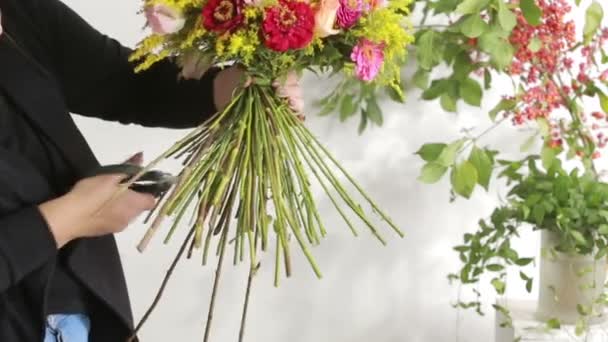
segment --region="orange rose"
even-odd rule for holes
[[[319,8],[315,15],[315,31],[318,37],[322,38],[339,33],[340,31],[335,28],[336,16],[340,5],[339,0],[321,0]]]

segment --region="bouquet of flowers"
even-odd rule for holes
[[[203,263],[206,262],[212,241],[217,240],[218,269],[214,289],[215,294],[225,251],[233,241],[235,263],[248,256],[251,267],[247,294],[259,264],[258,253],[267,249],[274,236],[275,266],[275,286],[283,267],[288,277],[291,271],[289,239],[293,236],[319,278],[321,273],[309,250],[309,245],[316,245],[326,233],[313,196],[311,178],[322,188],[348,226],[357,234],[351,217],[357,218],[384,244],[383,238],[373,221],[351,195],[352,189],[356,191],[378,216],[400,235],[400,231],[327,150],[303,124],[303,118],[273,87],[273,82],[281,82],[304,70],[341,74],[347,79],[360,84],[367,96],[377,88],[388,88],[401,95],[400,73],[407,56],[406,48],[413,40],[408,19],[412,0],[146,0],[143,9],[153,33],[140,43],[132,58],[138,64],[137,71],[145,70],[161,59],[172,58],[183,68],[183,77],[200,77],[208,68],[236,64],[244,70],[247,78],[226,107],[174,145],[149,165],[146,169],[166,158],[177,157],[184,161],[176,186],[163,196],[153,213],[154,219],[138,249],[144,249],[165,218],[173,217],[173,225],[166,237],[167,242],[190,209],[195,208],[190,230],[175,261],[187,250],[203,249]],[[360,110],[379,110],[375,102]],[[348,180],[349,186],[342,184],[340,178]],[[209,319],[213,307],[213,294]]]

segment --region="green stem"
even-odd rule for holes
[[[287,277],[291,276],[290,255],[290,251],[285,229],[285,220],[281,205],[282,201],[282,190],[278,176],[278,163],[272,151],[277,151],[276,142],[276,137],[269,131],[270,125],[267,120],[267,115],[265,111],[261,111],[257,116],[260,120],[261,136],[260,138],[264,145],[263,150],[267,168],[266,170],[269,180],[270,191],[275,209],[276,218],[274,224],[275,230],[280,240],[284,254],[285,269]],[[262,107],[260,103],[260,96],[254,96],[255,100],[258,101],[257,107]]]
[[[570,99],[564,91],[564,83],[559,74],[556,75],[557,81],[551,78],[551,81],[556,83],[560,86],[557,87],[560,95],[562,98],[570,116],[573,121],[575,129],[577,134],[581,140],[585,148],[592,154],[595,148],[592,143],[588,141],[586,132],[581,128],[585,126],[584,125],[580,117],[578,112],[574,112],[572,109],[576,101]],[[585,158],[587,160],[592,172],[596,179],[599,178],[599,173],[592,158],[586,155]]]
[[[281,120],[283,127],[283,131],[287,133],[290,138],[285,140],[288,144],[291,152],[292,160],[296,158],[297,153],[296,149],[299,150],[300,154],[305,160],[307,164],[321,186],[340,215],[347,224],[354,235],[359,236],[354,226],[341,208],[337,201],[319,174],[317,170],[309,158],[307,157],[303,147],[295,143],[294,142],[294,137],[291,128],[287,127],[285,120]],[[309,199],[311,210],[319,223],[321,221],[318,215],[317,207],[309,191],[304,192]],[[300,174],[300,177],[304,178],[304,171],[299,163],[297,170]]]
[[[284,217],[287,221],[287,225],[291,227],[291,230],[295,236],[304,254],[308,260],[316,275],[321,279],[322,275],[313,257],[300,232],[297,228],[297,224],[291,212],[287,208],[283,195],[285,189],[279,176],[280,172],[279,162],[276,158],[272,158],[273,163],[273,167],[270,168],[271,173],[274,173],[274,177],[275,179],[272,185],[273,190],[272,191],[274,203],[277,211],[278,216]],[[272,120],[276,120],[275,116],[286,115],[284,112],[278,111],[271,114],[273,115],[260,115],[261,117],[270,120],[267,122],[271,124]],[[273,149],[273,151],[281,152],[280,146],[275,145],[278,143],[278,139],[276,138],[271,141]],[[277,131],[277,136],[281,136],[285,134],[278,125],[272,125]],[[291,115],[289,112],[287,115]]]
[[[368,227],[372,233],[382,244],[386,245],[386,241],[384,239],[379,233],[376,228],[365,215],[360,207],[355,203],[332,173],[320,154],[316,149],[312,148],[311,140],[301,134],[302,131],[295,130],[299,133],[300,143],[302,147],[301,151],[308,153],[319,167],[322,172],[342,198],[353,211]]]
[[[244,340],[245,329],[250,297],[253,279],[255,276],[260,265],[251,265],[246,290],[245,301],[243,307],[241,323],[239,334],[239,342],[243,342]]]
[[[372,207],[376,213],[378,213],[400,237],[404,237],[404,234],[392,221],[389,216],[384,213],[375,202],[363,189],[355,179],[350,175],[324,146],[308,131],[304,128],[297,118],[293,117],[291,120],[296,126],[298,131],[306,137],[308,142],[314,142],[324,153],[330,160],[343,174],[349,181],[353,185]]]
[[[277,287],[279,286],[280,276],[281,246],[280,238],[278,236],[276,239],[275,265],[274,282],[274,286]]]
[[[220,257],[219,255],[218,261],[211,299],[207,318],[204,336],[204,342],[208,342],[209,337],[210,333],[210,329],[212,324],[216,298],[220,280],[222,267],[225,253],[225,248],[227,240],[227,235],[229,228],[227,225],[223,231],[222,236],[220,240],[221,246]]]
[[[137,334],[145,324],[153,312],[160,301],[163,295],[167,285],[174,271],[182,257],[185,251],[189,241],[191,240],[194,233],[194,229],[191,229],[184,241],[172,263],[167,271],[165,276],[159,289],[152,303],[148,309],[145,313],[140,321],[137,325],[132,335],[127,342],[135,341],[137,337],[136,336]]]

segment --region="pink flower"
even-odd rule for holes
[[[2,20],[2,14],[0,10],[0,36],[1,36],[3,32],[2,23],[1,18]]]
[[[340,31],[334,28],[336,22],[336,18],[338,10],[340,6],[339,0],[321,0],[319,8],[315,15],[315,31],[318,37],[322,38],[339,33]]]
[[[175,9],[165,5],[153,5],[145,8],[145,15],[153,33],[161,35],[171,34],[179,32],[184,26],[185,22],[185,18]]]
[[[358,78],[364,81],[372,81],[378,74],[384,62],[384,44],[375,43],[364,38],[353,48],[351,55],[351,60],[355,62],[356,66],[356,74]]]
[[[362,0],[340,0],[340,7],[337,13],[337,24],[342,28],[347,29],[355,25],[361,16],[363,8],[363,4]]]

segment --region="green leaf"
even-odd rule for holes
[[[457,111],[456,99],[453,98],[450,94],[446,92],[446,93],[442,94],[441,98],[440,99],[440,104],[442,108],[443,109],[447,112],[452,112],[452,113]]]
[[[398,103],[405,103],[405,97],[403,91],[400,84],[394,84],[392,83],[384,88],[386,92],[392,100]]]
[[[491,88],[492,80],[492,75],[489,69],[485,67],[484,72],[484,88],[485,90],[489,90]]]
[[[476,168],[468,161],[466,161],[452,168],[451,181],[454,192],[468,199],[471,196],[478,181],[478,174]]]
[[[549,170],[557,160],[557,156],[559,151],[557,149],[546,146],[542,148],[541,154],[541,158],[543,166],[545,170]]]
[[[589,43],[593,38],[600,26],[604,15],[603,7],[595,0],[588,8],[586,12],[586,18],[585,25],[583,31],[584,40],[585,44]]]
[[[345,95],[342,99],[340,107],[340,119],[341,121],[345,121],[347,119],[351,116],[355,114],[356,108],[355,104],[353,102],[353,96],[351,95]]]
[[[477,38],[486,31],[488,30],[489,26],[481,17],[478,13],[473,13],[466,18],[460,25],[460,30],[466,37],[471,38]]]
[[[536,0],[520,0],[520,8],[524,17],[529,24],[536,26],[541,24],[542,11],[536,3]]]
[[[429,144],[425,144],[415,153],[418,155],[425,161],[429,162],[437,160],[443,151],[448,145],[440,143],[433,143]]]
[[[443,39],[440,33],[432,30],[428,30],[419,37],[417,43],[417,59],[420,67],[427,70],[430,70],[441,62],[443,54]]]
[[[478,82],[470,78],[468,78],[460,82],[460,94],[463,99],[466,103],[470,105],[479,107],[481,104],[481,100],[483,92],[482,88]]]
[[[528,47],[529,50],[534,53],[539,52],[543,45],[543,42],[537,37],[535,37],[531,39],[529,44]]]
[[[531,212],[530,208],[526,206],[522,206],[521,208],[522,208],[524,220],[528,218],[529,217]]]
[[[584,334],[587,329],[587,323],[585,319],[581,317],[581,318],[578,319],[575,328],[575,334],[578,336],[580,336]]]
[[[598,230],[599,234],[606,235],[608,235],[608,224],[601,224]]]
[[[528,293],[532,292],[532,285],[533,279],[529,277],[523,272],[519,272],[519,276],[522,280],[526,282],[526,291],[528,291]],[[522,260],[521,258],[520,260]]]
[[[422,98],[425,100],[432,100],[440,97],[441,95],[447,91],[449,84],[448,80],[442,79],[440,80],[436,80],[432,81],[430,87],[422,93]]]
[[[498,17],[499,23],[504,30],[510,33],[517,24],[517,18],[515,14],[511,11],[503,0],[498,0]]]
[[[521,266],[526,266],[533,262],[535,260],[532,258],[519,258],[515,263],[516,265]],[[527,280],[529,279],[525,279],[523,280]]]
[[[494,287],[497,293],[502,295],[503,294],[504,294],[506,287],[506,285],[502,280],[495,278],[491,281],[491,283]]]
[[[370,121],[379,126],[383,125],[383,117],[382,112],[374,96],[367,101],[366,114]]]
[[[437,13],[449,13],[455,11],[456,8],[460,2],[460,0],[440,0],[442,1],[435,2],[433,8],[434,6],[434,11]]]
[[[483,187],[487,192],[491,178],[493,165],[492,159],[488,155],[485,150],[480,149],[474,146],[469,157],[469,162],[476,168],[478,175],[478,184]]]
[[[591,311],[589,307],[585,305],[579,304],[577,304],[577,309],[578,313],[582,316],[586,316],[590,314]]]
[[[537,138],[538,134],[534,134],[527,139],[526,140],[521,146],[520,148],[520,152],[528,152],[534,145],[537,141]]]
[[[437,160],[440,155],[447,146],[447,144],[441,143],[429,143],[422,146],[415,154],[419,155],[424,161],[431,162]]]
[[[427,184],[432,184],[438,182],[443,176],[447,172],[448,168],[442,165],[435,162],[428,163],[422,168],[421,173],[417,180]]]
[[[598,96],[602,110],[607,113],[608,113],[608,96],[603,93],[604,92],[598,91]]]
[[[587,242],[583,235],[579,232],[574,230],[571,230],[570,233],[577,243],[581,245],[585,245]]]
[[[492,272],[498,272],[504,270],[505,267],[503,265],[497,264],[490,264],[486,266],[486,269]]]
[[[461,252],[466,252],[470,250],[471,248],[468,246],[457,246],[453,248],[455,251],[459,252],[463,253]]]
[[[599,250],[595,256],[595,259],[598,260],[599,260],[605,257],[608,253],[608,248],[603,248]]]
[[[545,218],[546,212],[544,206],[540,205],[535,205],[532,211],[532,216],[535,222],[538,226],[541,226]]]
[[[413,77],[412,81],[415,86],[423,90],[427,88],[429,84],[429,77],[430,75],[428,71],[421,68],[419,68],[413,76]]]
[[[456,12],[463,15],[475,13],[478,13],[484,8],[488,5],[490,0],[465,0],[460,3],[460,5],[456,8]]]
[[[453,165],[455,161],[457,154],[464,144],[465,140],[461,139],[454,142],[449,145],[444,149],[442,151],[440,155],[437,159],[437,162],[444,166],[449,167]]]
[[[558,318],[552,318],[546,322],[546,325],[548,329],[561,329],[561,324]]]
[[[518,254],[514,249],[510,248],[505,248],[499,253],[502,257],[510,260],[514,262],[518,260],[519,258]]]
[[[549,123],[547,119],[542,117],[540,117],[536,119],[537,124],[538,124],[541,135],[546,138],[550,136],[550,127]]]
[[[332,94],[333,95],[328,96],[317,103],[320,107],[321,105],[321,110],[319,114],[317,115],[322,116],[326,116],[333,113],[337,108],[339,101],[337,96]]]
[[[454,57],[453,62],[453,68],[454,72],[451,78],[456,81],[461,81],[469,77],[470,73],[474,71],[476,68],[470,56],[470,52],[463,50]],[[459,87],[459,83],[455,86]]]
[[[494,121],[495,120],[497,115],[502,112],[504,111],[508,111],[513,109],[516,108],[517,104],[518,103],[514,100],[508,99],[502,99],[489,113],[490,118]]]
[[[451,43],[446,43],[446,45],[443,52],[443,61],[448,65],[453,63],[455,58],[458,54],[463,52],[463,46],[457,44]]]
[[[360,123],[358,128],[358,132],[360,135],[364,132],[367,127],[368,123],[367,114],[366,116],[365,110],[362,109],[361,118]]]
[[[492,304],[492,306],[495,310],[499,312],[506,317],[510,317],[510,311],[506,308],[500,305],[494,304]]]
[[[490,55],[492,63],[499,69],[501,70],[510,65],[514,57],[515,49],[507,39],[508,35],[505,31],[501,31],[500,27],[494,27],[493,29],[482,34],[479,38],[479,47]]]

